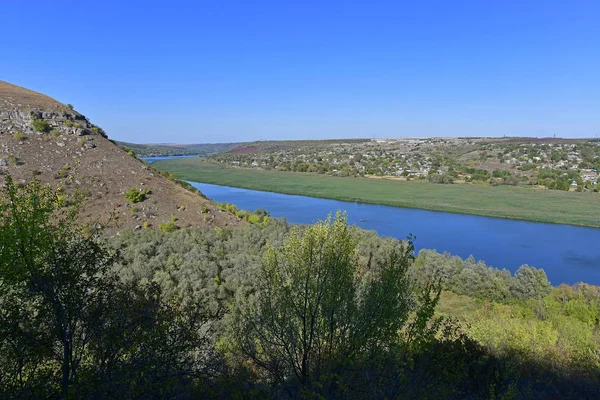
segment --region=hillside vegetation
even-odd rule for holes
[[[596,227],[600,227],[600,204],[595,193],[576,193],[523,187],[478,185],[443,185],[426,182],[409,182],[389,179],[347,178],[305,173],[267,171],[238,168],[228,168],[194,159],[168,160],[153,163],[156,167],[170,172],[180,179],[235,187],[348,201],[370,203],[505,218]]]
[[[86,196],[86,206],[80,216],[90,224],[100,224],[110,226],[107,235],[126,229],[160,229],[161,224],[172,222],[177,228],[192,226],[236,226],[241,223],[239,219],[227,212],[223,212],[209,200],[170,179],[138,159],[134,152],[126,152],[109,140],[103,129],[91,122],[71,105],[66,105],[42,94],[0,81],[0,185],[4,184],[7,175],[11,175],[17,182],[27,182],[33,177],[60,190],[62,196],[76,192]],[[140,202],[130,202],[126,193],[145,192]],[[112,220],[116,220],[116,224],[108,224]]]
[[[64,197],[37,181],[18,186],[8,177],[0,198],[0,396],[11,398],[400,398],[595,398],[600,379],[600,288],[584,284],[551,288],[544,271],[523,265],[515,275],[487,267],[484,263],[425,250],[414,258],[412,239],[399,241],[347,226],[343,213],[305,228],[269,218],[233,231],[216,228],[184,229],[168,233],[149,230],[125,232],[109,240],[82,229],[76,213],[83,208],[76,197]]]

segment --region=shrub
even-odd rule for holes
[[[95,126],[91,128],[92,131],[96,133],[99,133],[99,128]]]
[[[516,298],[521,299],[542,298],[548,294],[551,288],[551,285],[544,270],[532,267],[525,264],[520,267],[516,272],[514,276],[515,278],[512,283],[510,289],[512,295]]]
[[[19,141],[23,140],[24,136],[22,132],[20,131],[18,131],[13,134],[13,138],[18,141]]]
[[[252,224],[259,223],[261,222],[261,217],[257,215],[253,214],[252,214],[247,217],[247,221]]]
[[[160,231],[168,233],[176,231],[178,228],[178,227],[174,222],[170,221],[168,222],[162,223],[159,225]]]
[[[503,179],[503,183],[504,185],[508,185],[517,186],[519,183],[519,178],[514,176],[505,176]]]
[[[131,203],[137,203],[145,200],[148,194],[149,194],[149,190],[139,190],[132,188],[131,187],[124,195],[127,200]]]
[[[74,124],[72,120],[68,119],[64,122],[65,126],[70,127],[72,127]]]
[[[52,129],[50,133],[53,137],[57,137],[60,136],[60,132],[56,129]]]
[[[71,110],[75,109],[73,108],[75,107],[71,104],[67,104],[67,107]]]
[[[13,167],[11,166],[21,165],[22,163],[19,159],[12,155],[8,155],[8,160],[9,166]]]
[[[490,178],[489,183],[493,186],[497,186],[503,184],[503,179],[501,178]]]
[[[50,129],[48,122],[44,120],[41,118],[34,118],[32,125],[34,130],[37,132],[46,132]]]
[[[449,176],[445,174],[432,174],[428,176],[428,178],[429,182],[433,183],[446,184],[454,184],[453,179]]]

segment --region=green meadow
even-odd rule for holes
[[[237,168],[225,168],[193,158],[158,161],[153,164],[156,168],[170,172],[179,179],[257,190],[347,201],[387,205],[522,220],[596,227],[600,227],[600,196],[596,193],[554,191],[530,187],[497,186],[466,184],[435,184],[427,182],[412,182],[384,179],[336,177],[306,173],[267,171]]]

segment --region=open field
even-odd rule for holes
[[[465,184],[443,185],[424,182],[410,182],[384,179],[346,178],[305,173],[265,171],[237,168],[225,168],[196,159],[179,159],[155,162],[153,166],[173,173],[177,178],[200,182],[289,194],[295,194],[323,198],[413,208],[504,218],[595,227],[600,227],[600,203],[597,193],[581,193],[538,189],[531,187],[498,186]]]

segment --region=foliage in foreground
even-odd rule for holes
[[[96,233],[81,235],[77,219],[77,200],[66,202],[37,181],[19,188],[8,178],[2,193],[0,218],[0,397],[25,398],[55,397],[86,398],[179,398],[183,397],[246,398],[314,397],[335,398],[429,398],[594,397],[599,381],[599,288],[588,285],[549,287],[543,271],[528,267],[514,276],[472,261],[422,252],[413,263],[412,244],[383,237],[347,226],[343,216],[308,227],[291,227],[275,218],[237,230],[183,229],[170,233],[153,231],[127,232],[107,242],[98,239]],[[486,286],[491,277],[496,286]]]
[[[281,248],[269,248],[255,295],[244,301],[237,302],[230,331],[237,349],[265,372],[271,382],[283,383],[291,378],[299,381],[303,388],[312,388],[320,392],[333,393],[314,384],[326,376],[330,376],[330,385],[340,384],[332,374],[339,376],[352,360],[367,360],[371,354],[383,354],[398,342],[398,333],[404,326],[412,311],[418,311],[410,289],[407,273],[413,254],[412,243],[401,245],[387,256],[386,262],[368,271],[360,267],[356,252],[356,238],[348,227],[345,217],[338,214],[334,221],[325,221],[309,227],[302,232],[297,228],[292,229]],[[434,301],[429,298],[425,306]]]
[[[468,388],[471,392],[482,393],[491,390],[509,390],[511,383],[524,398],[532,390],[542,397],[554,395],[589,398],[600,379],[600,325],[596,318],[600,313],[599,288],[584,284],[569,286],[550,287],[542,270],[523,265],[522,270],[534,273],[512,275],[507,271],[500,271],[469,258],[464,259],[423,249],[409,269],[415,299],[423,283],[434,277],[442,279],[443,291],[435,315],[456,318],[444,322],[440,330],[447,332],[448,338],[429,345],[430,353],[416,351],[420,356],[407,356],[406,348],[397,349],[396,359],[379,359],[387,365],[414,365],[415,371],[404,370],[401,394],[414,394],[415,387],[451,388],[464,391],[475,381],[459,379],[479,371],[482,389]],[[183,230],[167,235],[151,231],[125,233],[113,243],[122,249],[127,266],[120,271],[125,279],[158,281],[170,292],[180,292],[209,302],[211,310],[228,310],[232,305],[252,307],[249,300],[264,283],[263,261],[268,249],[280,249],[293,226],[271,218],[266,225],[248,225],[243,229],[228,231],[211,229],[199,230]],[[386,258],[399,244],[395,239],[378,237],[375,233],[356,229],[351,234],[357,242],[356,251],[361,269],[370,270],[385,262]],[[233,349],[231,335],[218,334],[216,338],[221,351],[227,354],[228,364],[235,371],[243,370],[251,376],[256,373],[268,382],[269,373],[254,366],[247,372],[248,358]],[[451,379],[445,365],[464,365],[453,370],[455,374]],[[433,378],[418,375],[425,368],[434,374]],[[345,364],[345,381],[358,382],[355,378],[347,378],[350,371]],[[310,388],[324,384],[319,380],[311,380]],[[428,397],[435,397],[436,390],[432,389]],[[525,279],[534,276],[540,279]]]
[[[189,379],[199,375],[196,353],[206,343],[199,330],[207,322],[201,307],[182,307],[176,297],[165,298],[158,284],[124,283],[111,269],[119,255],[109,250],[91,236],[81,235],[76,219],[77,207],[66,208],[54,192],[36,180],[21,189],[8,177],[3,189],[0,209],[0,396],[15,398],[77,398],[101,395],[108,397],[144,397],[178,392]]]

